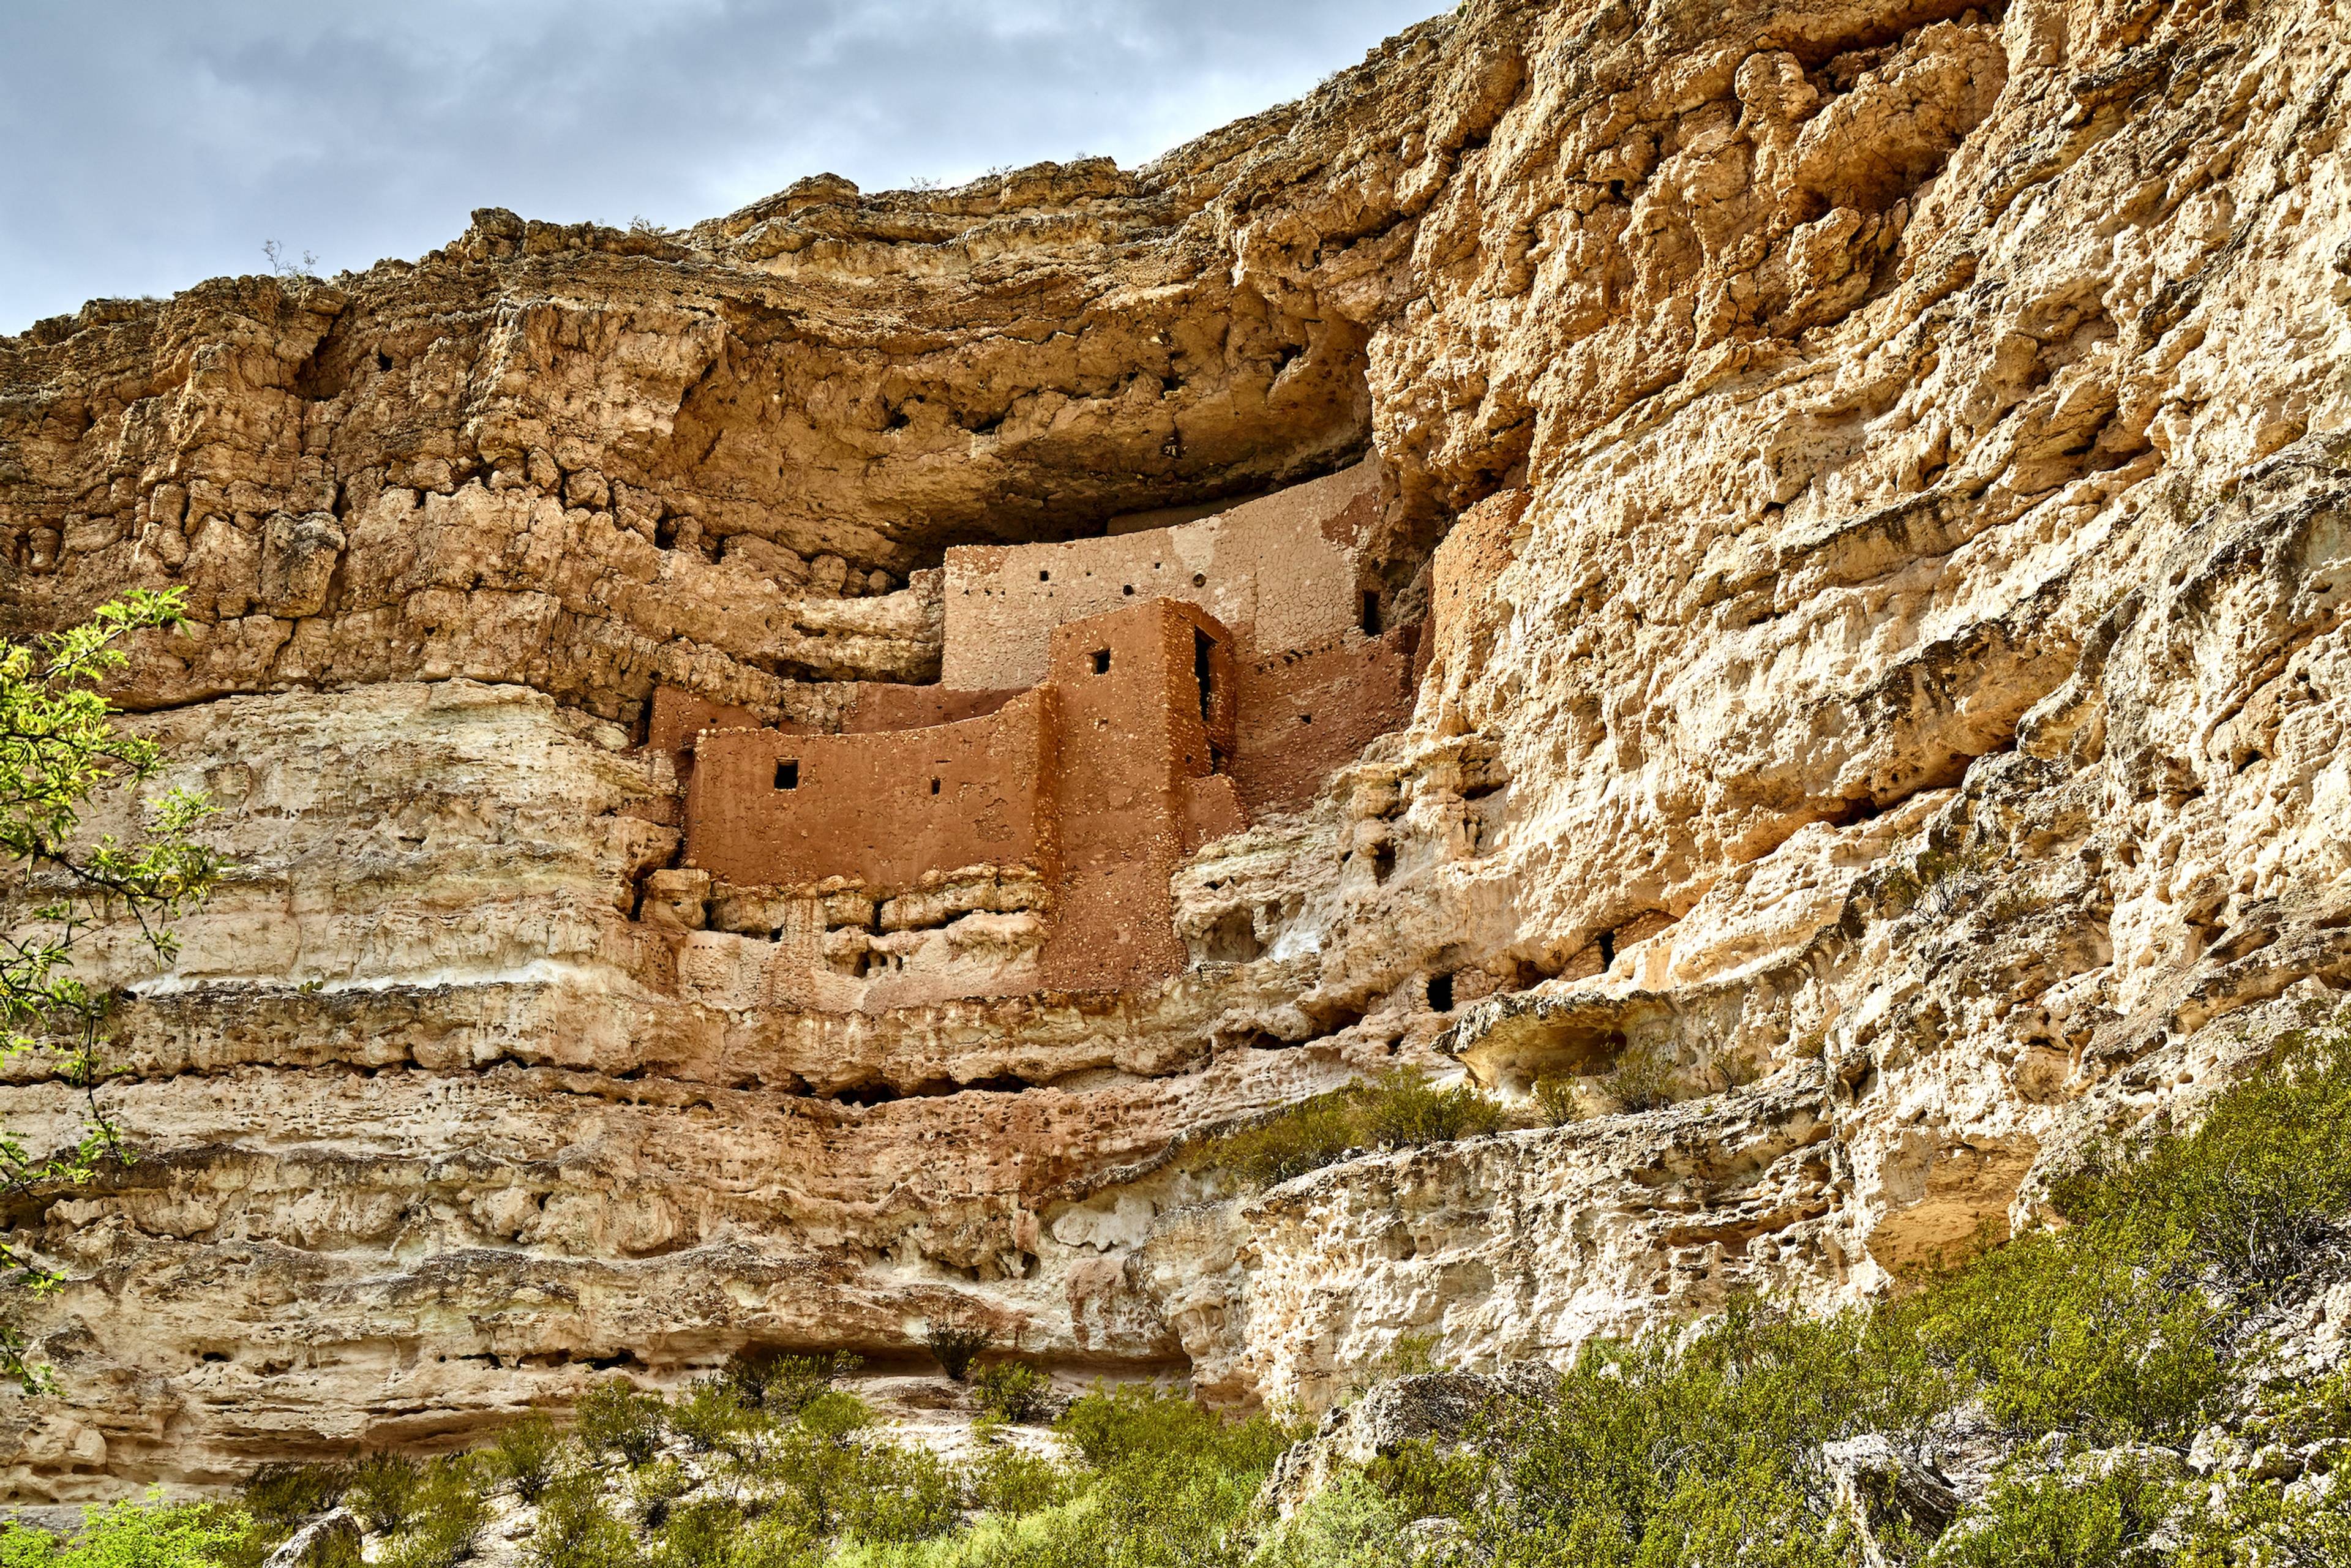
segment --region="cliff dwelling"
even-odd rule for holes
[[[1364,557],[1377,513],[1377,465],[1364,464],[1193,521],[1060,543],[949,549],[943,570],[916,574],[939,598],[945,636],[936,686],[855,685],[832,732],[756,716],[664,685],[653,696],[651,745],[670,756],[683,795],[683,865],[653,876],[655,917],[693,927],[678,967],[684,994],[733,1006],[781,1003],[841,1012],[1040,991],[1108,991],[1158,983],[1186,967],[1169,887],[1176,868],[1207,843],[1309,800],[1335,767],[1410,717],[1418,626],[1389,627]]]

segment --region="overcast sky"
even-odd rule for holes
[[[872,190],[965,179],[992,165],[1107,153],[1130,167],[1207,129],[1290,98],[1449,0],[0,0],[0,333],[103,296],[169,294],[209,276],[267,270],[264,241],[315,255],[322,274],[421,254],[458,235],[475,206],[507,206],[528,217],[675,225],[722,213],[810,172],[832,170]]]

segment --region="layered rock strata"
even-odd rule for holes
[[[120,694],[225,808],[220,839],[244,868],[125,1016],[112,1107],[146,1156],[89,1190],[19,1204],[9,1223],[75,1275],[35,1320],[65,1392],[6,1412],[18,1496],[94,1496],[361,1443],[453,1441],[611,1366],[669,1380],[752,1342],[910,1356],[930,1315],[976,1311],[1025,1354],[1066,1367],[1185,1372],[1222,1398],[1327,1400],[1408,1333],[1484,1368],[1707,1307],[1740,1284],[1849,1301],[2032,1209],[2033,1178],[2095,1129],[2184,1113],[2271,1030],[2337,1009],[2351,977],[2351,698],[2346,18],[2325,4],[1468,3],[1288,105],[1125,172],[1101,160],[877,197],[825,177],[682,234],[653,236],[484,214],[446,250],[334,280],[221,279],[164,303],[99,302],[0,344],[0,549],[10,630],[59,625],[125,584],[187,586],[196,633],[143,648]],[[806,728],[842,727],[871,690],[937,678],[948,549],[1121,536],[1340,469],[1369,451],[1383,475],[1361,582],[1426,651],[1411,721],[1179,868],[1171,891],[1190,967],[1156,987],[840,1012],[697,999],[681,979],[675,777],[648,728],[660,686]],[[1591,1121],[1342,1165],[1252,1197],[1172,1146],[1396,1059],[1455,1062],[1516,1101],[1541,1079],[1576,1091]],[[23,1060],[4,1113],[39,1140],[71,1129],[72,1098]],[[1626,1061],[1648,1062],[1683,1103],[1614,1111]]]

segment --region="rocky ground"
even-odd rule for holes
[[[657,236],[483,214],[443,251],[339,277],[215,279],[168,301],[98,301],[0,346],[0,622],[55,627],[128,584],[186,587],[195,634],[143,647],[120,695],[224,808],[218,837],[241,866],[166,975],[139,975],[109,1102],[145,1156],[89,1191],[19,1203],[8,1223],[74,1275],[36,1320],[63,1393],[0,1412],[15,1496],[91,1498],[372,1444],[455,1444],[611,1369],[674,1385],[748,1344],[909,1356],[932,1317],[967,1312],[1059,1373],[1186,1374],[1220,1400],[1324,1405],[1405,1336],[1429,1336],[1447,1365],[1489,1371],[1771,1286],[1823,1304],[1872,1297],[1991,1224],[2031,1223],[2036,1178],[2096,1129],[2186,1114],[2261,1033],[2351,987],[2351,709],[2347,19],[2324,0],[1670,3],[1468,0],[1289,104],[1125,172],[1099,160],[1026,170],[955,191],[869,194],[826,176],[690,230]],[[1433,650],[1412,723],[1331,779],[1313,805],[1207,848],[1176,878],[1193,970],[1150,995],[1060,995],[837,1017],[716,1009],[680,998],[676,931],[642,916],[641,887],[676,853],[674,803],[643,727],[655,683],[820,725],[848,682],[935,676],[935,566],[954,542],[1065,538],[1325,473],[1369,451],[1383,467],[1381,570]],[[1177,1143],[1400,1060],[1465,1069],[1519,1105],[1540,1079],[1597,1087],[1631,1053],[1664,1065],[1680,1103],[1355,1160],[1255,1196],[1168,1155]],[[0,1115],[39,1138],[67,1134],[77,1108],[38,1061],[18,1061]]]

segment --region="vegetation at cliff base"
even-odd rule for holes
[[[105,796],[152,782],[162,768],[162,751],[153,740],[119,728],[102,684],[127,663],[120,643],[137,632],[183,626],[180,591],[138,591],[100,607],[88,622],[64,632],[0,643],[0,1058],[38,1050],[50,1057],[55,1073],[84,1094],[88,1120],[78,1145],[37,1153],[14,1134],[0,1129],[0,1190],[13,1200],[86,1181],[101,1157],[120,1152],[120,1139],[96,1096],[104,1075],[105,1021],[116,998],[76,962],[88,943],[109,927],[129,924],[158,959],[168,960],[177,949],[168,922],[203,902],[224,868],[216,855],[191,836],[212,810],[202,794],[176,789],[141,802],[140,831],[130,840],[86,831],[85,818]],[[20,1241],[0,1239],[0,1274],[11,1292],[46,1293],[59,1282],[53,1270]],[[36,1393],[49,1380],[14,1319],[0,1322],[0,1375]]]
[[[448,1568],[487,1552],[496,1529],[526,1568],[1848,1568],[1873,1562],[1922,1568],[2283,1568],[2350,1563],[2351,1369],[2273,1357],[2283,1326],[2308,1322],[2312,1291],[2351,1278],[2351,1035],[2285,1040],[2269,1069],[2219,1098],[2196,1130],[2096,1150],[2050,1195],[2064,1225],[1993,1248],[1880,1305],[1819,1318],[1749,1297],[1698,1327],[1585,1347],[1562,1372],[1486,1381],[1483,1413],[1456,1442],[1391,1445],[1361,1468],[1330,1459],[1328,1480],[1283,1518],[1266,1482],[1302,1429],[1268,1417],[1220,1418],[1171,1390],[1103,1387],[1069,1403],[1046,1434],[1011,1423],[1043,1416],[1050,1390],[1032,1370],[993,1362],[974,1374],[977,1451],[956,1460],[900,1442],[841,1382],[849,1363],[777,1355],[738,1357],[726,1371],[664,1399],[612,1378],[592,1389],[568,1431],[534,1416],[473,1453],[423,1460],[380,1455],[256,1473],[239,1508],[120,1507],[69,1542],[18,1528],[0,1535],[0,1568],[173,1568],[208,1563],[249,1568],[308,1527],[304,1568],[354,1568],[365,1529],[369,1563]],[[1432,1347],[1418,1339],[1374,1374],[1421,1373]],[[1413,1398],[1410,1379],[1364,1396]]]

